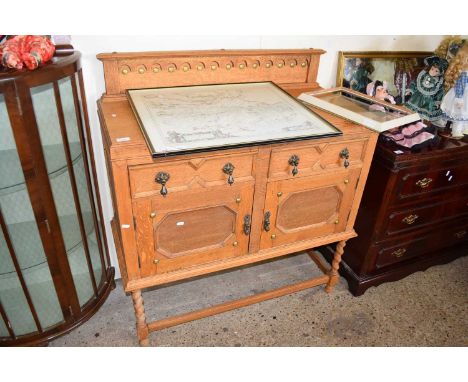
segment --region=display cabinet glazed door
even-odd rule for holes
[[[267,193],[265,203],[263,227],[261,241],[261,249],[265,249],[280,245],[340,232],[345,230],[360,172],[360,168],[340,172],[309,177],[271,182],[267,187]]]
[[[253,191],[253,183],[236,185],[228,188],[224,187],[219,187],[213,190],[205,190],[169,193],[166,197],[160,196],[135,201],[133,205],[141,276],[147,276],[159,273],[163,273],[200,264],[246,254],[248,250],[250,231]]]

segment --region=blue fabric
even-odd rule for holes
[[[462,98],[464,92],[465,86],[468,82],[468,76],[466,71],[463,71],[462,73],[457,80],[455,84],[455,94],[456,98]]]

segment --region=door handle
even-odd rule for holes
[[[266,213],[265,211],[264,218],[263,227],[264,231],[268,232],[270,229],[270,220],[271,214],[268,210]]]
[[[248,214],[244,216],[244,218],[243,231],[245,235],[250,235],[251,229],[251,215]]]

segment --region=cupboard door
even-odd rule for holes
[[[134,213],[140,265],[142,277],[168,272],[200,264],[246,254],[248,250],[253,192],[253,184],[224,187],[196,192],[182,192],[162,197],[157,197],[134,201]]]
[[[359,168],[332,174],[279,181],[268,183],[265,205],[263,228],[261,240],[261,249],[265,249],[294,242],[340,232],[346,229],[348,217],[350,212],[360,172]]]

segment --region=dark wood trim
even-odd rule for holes
[[[95,163],[95,160],[90,127],[89,124],[88,111],[85,93],[84,92],[84,83],[81,68],[78,72],[79,84],[82,106],[82,111],[84,115],[85,128],[87,139],[90,158],[92,163]],[[101,200],[100,196],[99,185],[95,166],[91,166],[93,177],[96,197],[99,213],[101,225],[101,229],[103,237],[104,246],[106,254],[107,266],[110,266],[110,258],[108,246],[107,235],[105,229]]]
[[[8,229],[4,219],[3,214],[0,207],[0,225],[14,266],[16,272],[28,304],[30,310],[39,333],[42,333],[43,331],[42,327],[31,297],[20,266],[12,243],[10,237]]]
[[[89,164],[87,155],[89,148],[86,147],[86,140],[84,134],[84,129],[81,118],[80,107],[77,89],[76,79],[75,75],[71,77],[71,84],[74,101],[75,113],[81,148],[83,154],[84,168],[87,183],[88,193],[90,200],[90,204],[92,212],[93,222],[96,233],[96,235],[100,257],[102,271],[100,284],[105,281],[104,271],[106,267],[104,260],[103,245],[100,234],[93,194],[94,193],[91,178],[89,171],[90,166]],[[89,141],[87,146],[90,146]]]
[[[0,301],[0,314],[6,327],[7,327],[8,332],[10,335],[11,339],[15,339],[16,337],[13,330],[12,326],[6,313]],[[0,342],[1,344],[1,340],[0,338]]]
[[[66,254],[62,233],[57,214],[40,138],[29,88],[19,80],[12,83],[13,91],[6,91],[6,100],[9,117],[11,122],[18,152],[21,163],[30,200],[53,281],[62,309],[63,316],[67,320],[80,313],[80,305]]]
[[[87,264],[92,284],[95,297],[97,297],[97,286],[89,250],[86,231],[84,225],[81,207],[79,197],[73,165],[73,162],[71,156],[65,120],[63,110],[58,82],[54,80],[53,84],[56,106],[65,154],[72,191],[74,201],[81,235]],[[84,159],[86,152],[81,153]]]

